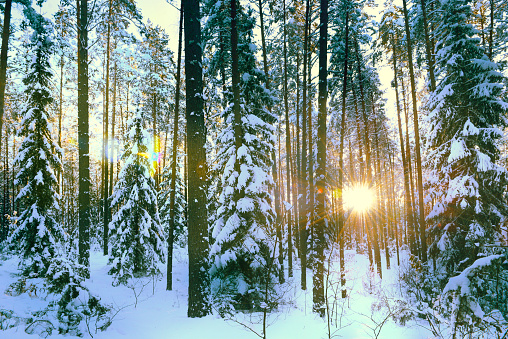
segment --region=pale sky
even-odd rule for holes
[[[171,39],[169,44],[172,51],[176,52],[178,44],[179,13],[177,9],[180,6],[179,1],[169,0],[171,4],[164,0],[140,0],[136,2],[142,14],[144,23],[146,23],[148,19],[153,23],[160,26],[164,29]],[[42,12],[47,18],[52,18],[53,13],[58,9],[59,0],[46,0],[42,7]],[[18,10],[12,16],[21,15]]]
[[[153,23],[162,27],[170,37],[169,47],[174,53],[175,59],[177,54],[179,18],[179,13],[176,7],[180,6],[180,0],[138,0],[137,5],[143,16],[143,21],[146,22],[149,20]],[[386,112],[387,116],[395,123],[394,91],[390,87],[390,83],[393,78],[393,72],[384,62],[377,65],[382,87],[385,92],[385,98],[387,99]],[[42,13],[49,17],[55,12],[60,1],[58,0],[46,0],[41,9]],[[382,5],[369,11],[379,19],[379,13],[382,9]],[[22,14],[15,10],[12,16],[19,16]]]

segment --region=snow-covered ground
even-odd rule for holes
[[[191,319],[186,317],[187,307],[188,265],[184,249],[175,252],[174,281],[174,291],[166,291],[165,280],[155,281],[148,279],[138,281],[136,286],[132,288],[121,286],[115,287],[111,286],[112,278],[108,274],[107,258],[99,252],[93,252],[91,258],[91,278],[85,283],[93,294],[99,295],[104,303],[113,305],[118,312],[109,328],[105,332],[92,333],[94,338],[112,339],[117,338],[169,338],[173,339],[218,338],[222,339],[257,338],[262,331],[262,315],[258,313],[240,313],[233,319],[225,320],[216,314],[199,319]],[[392,269],[388,271],[383,263],[384,278],[382,282],[368,271],[368,257],[350,251],[346,253],[347,284],[349,297],[341,300],[337,282],[338,270],[330,275],[331,286],[328,291],[330,303],[329,307],[334,310],[330,325],[331,337],[355,339],[376,338],[401,339],[416,339],[433,338],[432,334],[424,328],[411,322],[401,327],[388,316],[388,307],[376,307],[383,301],[392,308],[395,304],[395,298],[400,297],[397,284],[398,272],[395,258],[392,258]],[[328,338],[328,320],[320,318],[312,312],[312,274],[308,270],[308,291],[301,291],[299,287],[300,268],[294,270],[294,278],[281,287],[286,290],[282,304],[277,312],[272,312],[268,317],[267,338]],[[43,308],[47,302],[35,296],[24,294],[14,297],[3,293],[9,285],[16,280],[17,262],[16,258],[11,258],[0,264],[0,309],[13,310],[17,315],[27,317],[29,313]],[[0,338],[35,338],[25,332],[22,325],[15,328],[0,332]]]

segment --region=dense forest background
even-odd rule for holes
[[[263,314],[261,337],[267,338],[266,318],[284,307],[284,285],[311,293],[313,312],[328,321],[328,338],[339,298],[346,300],[353,290],[348,284],[348,253],[367,257],[372,276],[380,280],[396,267],[401,294],[397,310],[388,314],[398,322],[423,321],[435,337],[467,338],[506,338],[508,332],[507,183],[507,111],[508,2],[501,0],[364,1],[348,0],[204,0],[168,1],[179,14],[179,29],[174,36],[145,18],[134,0],[61,1],[49,15],[43,10],[57,1],[6,0],[0,3],[3,15],[0,63],[0,240],[3,259],[19,262],[18,274],[5,293],[12,296],[40,291],[50,297],[45,308],[20,322],[32,329],[45,323],[44,333],[90,334],[90,319],[94,319],[95,331],[108,329],[116,312],[89,289],[91,253],[102,252],[113,286],[131,286],[140,279],[165,279],[167,291],[173,289],[174,251],[186,250],[188,258],[188,317],[197,319],[214,313],[226,318],[243,311]],[[0,305],[0,329],[8,329],[14,316],[8,305]]]

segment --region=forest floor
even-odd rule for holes
[[[398,281],[399,270],[395,256],[391,257],[391,269],[387,270],[383,261],[383,281],[370,272],[368,258],[353,251],[346,251],[346,271],[348,298],[341,299],[338,268],[329,275],[328,293],[331,318],[322,319],[312,312],[312,271],[308,271],[308,288],[305,292],[299,288],[300,270],[295,267],[294,278],[289,279],[280,289],[285,291],[280,302],[279,309],[268,315],[267,338],[316,339],[331,337],[353,339],[373,338],[404,339],[420,339],[433,338],[432,333],[413,321],[401,326],[392,319],[391,315],[398,313],[401,297]],[[130,338],[150,339],[154,338],[189,339],[202,338],[221,339],[258,338],[262,331],[262,313],[239,313],[232,319],[223,319],[216,313],[200,319],[187,318],[188,261],[185,250],[176,250],[175,254],[173,291],[166,291],[165,280],[141,279],[130,287],[122,286],[115,287],[111,286],[112,278],[108,274],[107,258],[99,252],[93,252],[91,258],[91,278],[85,282],[91,292],[118,311],[111,325],[103,332],[91,333],[93,337],[101,339]],[[0,264],[0,309],[13,310],[19,317],[28,317],[30,313],[43,308],[48,302],[28,293],[13,297],[3,293],[17,278],[17,258],[13,257]],[[24,331],[22,325],[0,332],[0,338],[35,338]],[[87,332],[85,337],[91,337]]]

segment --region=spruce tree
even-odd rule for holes
[[[224,127],[217,140],[219,149],[214,172],[220,174],[220,182],[217,186],[217,206],[212,227],[213,244],[210,251],[211,263],[210,273],[212,295],[221,303],[220,307],[242,309],[259,309],[267,287],[278,281],[274,258],[274,248],[270,226],[274,220],[274,213],[271,203],[270,187],[274,184],[270,174],[271,164],[270,155],[272,151],[274,130],[273,124],[277,118],[265,108],[272,101],[264,85],[264,73],[256,68],[255,56],[255,46],[252,42],[254,22],[251,9],[237,6],[236,21],[238,32],[238,71],[228,64],[232,72],[239,72],[239,110],[241,122],[238,127],[235,117],[232,88],[230,84],[225,97],[228,103],[221,115],[224,120]],[[240,133],[234,131],[240,126]]]
[[[15,161],[19,171],[16,176],[15,184],[21,186],[20,191],[16,199],[23,209],[18,220],[17,226],[10,237],[10,242],[18,248],[23,259],[20,264],[23,275],[33,277],[44,276],[51,262],[52,257],[59,251],[59,242],[65,238],[64,231],[58,221],[58,194],[56,173],[60,170],[61,166],[58,154],[61,150],[51,138],[48,107],[53,101],[49,87],[52,74],[49,62],[53,46],[49,35],[52,29],[49,23],[39,16],[36,20],[32,20],[34,32],[31,38],[30,45],[33,50],[31,61],[28,67],[28,72],[23,80],[27,101],[21,115],[22,119],[20,125],[19,136],[24,137]]]
[[[431,171],[430,192],[435,203],[427,219],[430,223],[430,234],[433,241],[429,251],[435,262],[435,277],[439,285],[438,289],[428,289],[431,294],[441,289],[436,306],[440,314],[450,319],[453,337],[464,337],[472,331],[489,330],[493,327],[482,314],[498,309],[507,316],[506,296],[508,271],[501,266],[503,259],[501,249],[495,247],[501,240],[500,228],[501,222],[508,214],[508,208],[504,194],[507,181],[507,170],[498,164],[500,155],[498,143],[506,124],[505,116],[508,105],[500,98],[505,88],[502,84],[503,77],[496,63],[489,60],[475,35],[476,31],[470,23],[472,11],[466,0],[451,0],[442,4],[443,21],[438,32],[437,59],[437,86],[430,99],[431,112],[429,118],[428,149],[429,153],[428,166]]]
[[[164,235],[159,218],[154,180],[150,175],[150,150],[149,145],[150,137],[144,126],[143,118],[139,110],[130,122],[130,129],[127,139],[131,141],[122,157],[125,162],[113,191],[111,206],[112,210],[116,210],[109,225],[111,246],[109,254],[110,274],[114,275],[114,285],[127,284],[130,279],[145,276],[151,276],[161,274],[158,265],[165,261]]]
[[[430,231],[434,236],[432,252],[446,269],[449,275],[453,275],[460,266],[469,264],[477,258],[482,245],[494,242],[499,235],[499,225],[502,217],[508,215],[507,203],[503,198],[504,187],[506,183],[506,170],[497,164],[499,157],[498,141],[502,135],[501,129],[507,125],[503,117],[506,112],[507,103],[501,100],[500,96],[503,92],[502,77],[497,65],[489,60],[475,37],[475,29],[466,20],[471,17],[471,6],[464,0],[447,1],[443,6],[444,16],[440,31],[437,58],[439,81],[437,87],[430,100],[431,112],[429,116],[430,130],[428,141],[429,157],[428,165],[432,172],[432,190],[436,203],[428,218],[434,224]]]

